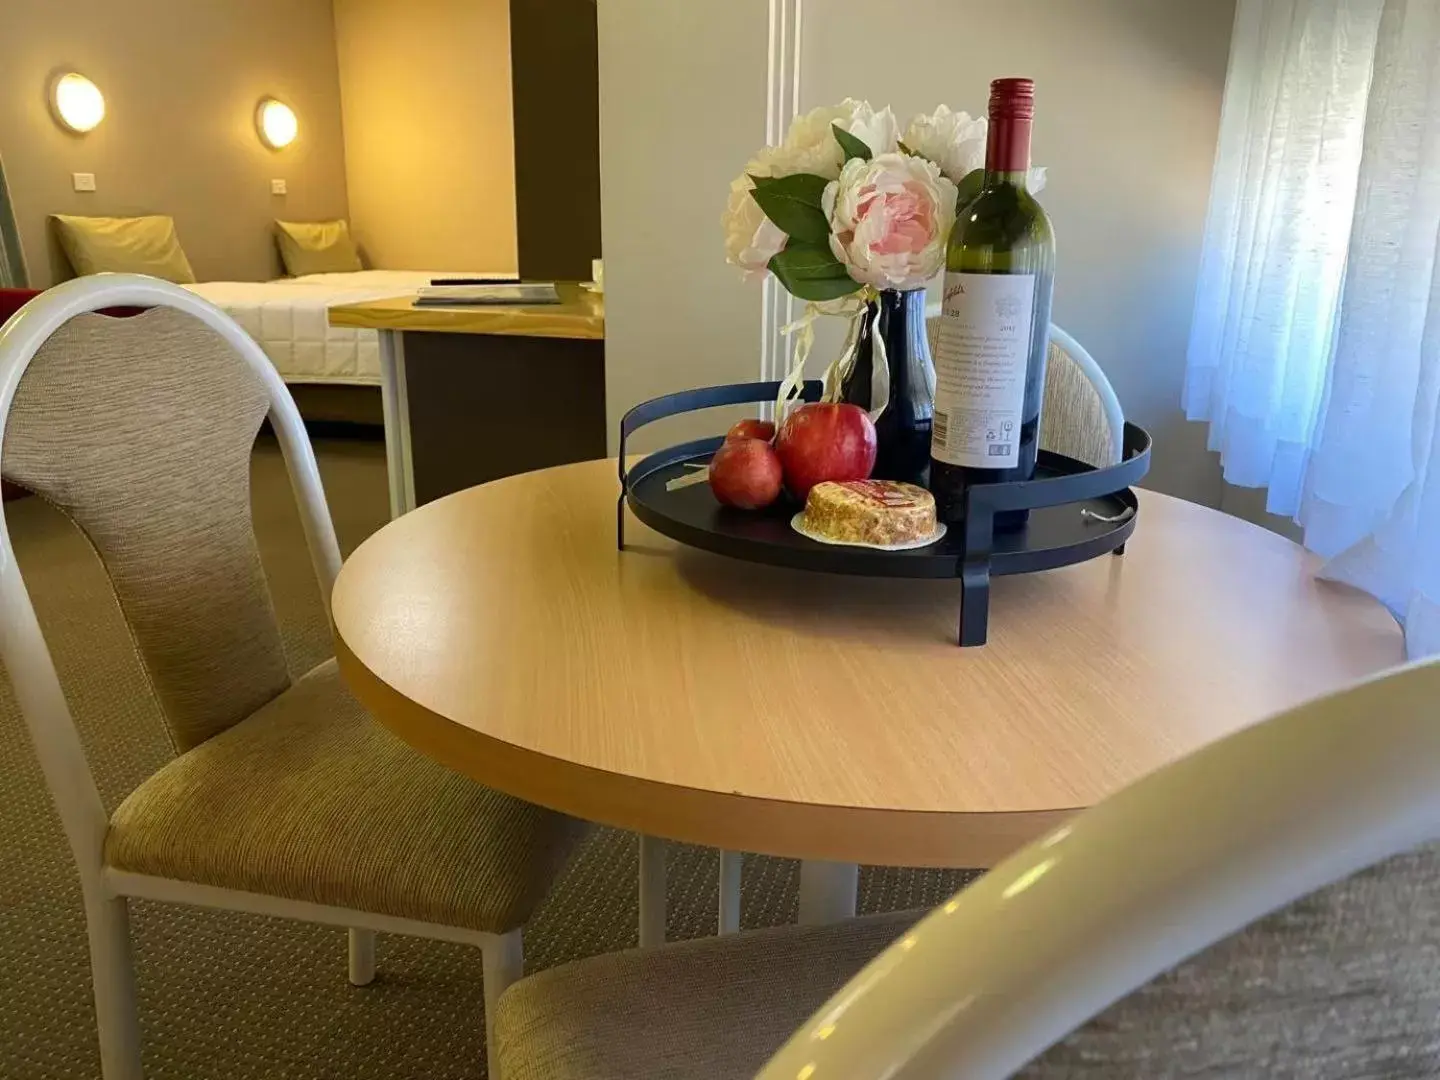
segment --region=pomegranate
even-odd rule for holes
[[[796,408],[786,419],[780,429],[775,446],[783,469],[785,487],[802,502],[812,487],[821,482],[862,480],[869,478],[876,460],[877,440],[875,428],[867,413],[858,406],[846,403],[809,403]]]
[[[710,463],[708,478],[711,489],[718,501],[725,505],[748,510],[760,509],[774,503],[782,490],[782,470],[779,457],[769,442],[756,438],[728,439],[715,453]]]
[[[766,442],[773,442],[776,431],[774,422],[751,418],[747,418],[739,421],[730,428],[726,436],[726,441],[747,438],[761,439]]]

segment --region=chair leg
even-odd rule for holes
[[[737,932],[739,928],[742,869],[742,853],[734,851],[720,850],[718,934],[723,935]]]
[[[506,988],[523,975],[523,954],[522,931],[518,928],[503,935],[492,937],[482,948],[482,965],[485,1037],[489,1080],[499,1080],[500,1074],[494,1031],[499,999]]]
[[[666,932],[667,871],[666,867],[667,845],[665,840],[641,834],[639,838],[639,945],[646,948],[664,944]]]
[[[370,930],[351,928],[348,934],[348,980],[353,986],[366,986],[372,982],[376,973],[375,950],[375,933]]]
[[[103,1080],[142,1080],[141,1048],[127,902],[124,898],[87,898],[86,911],[102,1075]]]

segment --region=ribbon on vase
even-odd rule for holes
[[[849,318],[846,338],[840,353],[823,374],[823,401],[838,402],[845,381],[853,371],[857,356],[861,327],[870,304],[878,295],[872,287],[866,286],[856,293],[828,301],[809,301],[801,317],[781,328],[781,334],[787,338],[795,335],[790,372],[780,386],[776,406],[776,424],[783,423],[790,405],[799,395],[807,362],[814,345],[815,323],[824,316]],[[875,421],[885,411],[889,395],[888,359],[883,339],[875,326],[872,330],[872,381],[870,418]]]

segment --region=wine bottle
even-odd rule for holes
[[[975,484],[1032,479],[1035,470],[1050,321],[1055,255],[1054,237],[1048,217],[1027,188],[1035,87],[1030,79],[1000,79],[992,82],[985,174],[981,191],[960,210],[948,243],[943,307],[935,358],[937,378],[931,448],[931,486],[941,520],[958,521],[964,517],[968,490]],[[1016,528],[1025,525],[1026,512],[997,515],[996,528]]]

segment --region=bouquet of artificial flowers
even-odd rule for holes
[[[889,106],[877,113],[868,102],[847,99],[838,105],[817,108],[795,119],[780,146],[763,148],[732,183],[723,221],[727,259],[751,277],[771,273],[791,295],[809,302],[805,316],[785,330],[801,330],[790,378],[781,395],[781,405],[798,384],[813,337],[813,322],[820,314],[850,315],[852,329],[843,354],[827,374],[827,398],[853,353],[859,317],[878,290],[923,288],[943,267],[947,241],[957,213],[982,187],[988,121],[941,105],[932,114],[916,116],[901,135]],[[1032,192],[1044,187],[1044,169],[1034,169],[1029,181]]]

